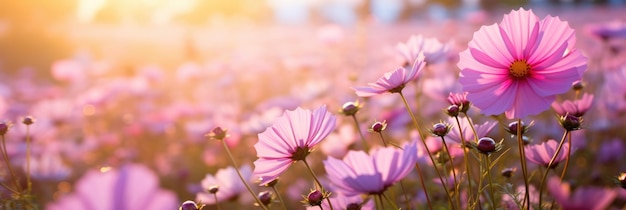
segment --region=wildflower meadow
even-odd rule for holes
[[[270,0],[263,1],[235,0],[231,2],[192,0],[171,1],[63,0],[53,4],[27,0],[7,4],[0,13],[0,209],[103,210],[160,209],[166,210],[289,209],[351,210],[364,209],[514,209],[613,210],[626,209],[626,33],[626,1],[467,1],[334,0],[304,1]]]

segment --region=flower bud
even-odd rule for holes
[[[346,210],[361,210],[361,205],[358,203],[351,203],[347,205]]]
[[[181,206],[180,205],[179,210],[198,210],[199,208],[197,204],[193,201],[188,200],[184,202],[183,202]]]
[[[313,190],[307,195],[306,199],[305,199],[308,205],[313,206],[319,206],[321,205],[324,198],[324,196],[322,192],[318,190]]]
[[[259,199],[262,204],[262,205],[267,206],[272,202],[273,198],[272,193],[269,191],[263,191],[259,193],[258,196]]]
[[[447,135],[447,134],[450,130],[450,126],[444,123],[437,123],[435,124],[434,124],[431,130],[430,130],[432,134],[437,135],[435,136],[443,137]]]
[[[516,136],[518,133],[518,121],[514,121],[510,123],[509,123],[506,129],[505,130],[512,135]],[[530,126],[527,126],[522,120],[521,123],[521,135],[523,135],[527,132],[529,127],[533,125],[533,122],[530,123]]]
[[[31,116],[27,116],[23,118],[22,123],[26,125],[30,125],[35,123],[36,120],[32,117]]]
[[[572,85],[572,89],[576,91],[579,91],[583,89],[584,88],[584,84],[583,82],[579,80],[579,81],[574,82]]]
[[[379,133],[385,130],[387,126],[387,124],[384,120],[383,122],[378,122],[378,121],[374,123],[369,130],[371,131],[369,132],[375,132]]]
[[[622,172],[618,177],[618,179],[620,186],[624,189],[626,189],[626,172]]]
[[[480,138],[476,146],[476,149],[480,152],[486,154],[492,153],[492,152],[496,151],[496,143],[492,138],[488,137],[482,137],[484,138]]]
[[[575,116],[570,114],[566,114],[566,115],[561,117],[559,120],[560,123],[562,127],[568,131],[572,131],[581,129],[582,119],[583,118],[577,117]]]
[[[218,192],[219,190],[219,185],[213,185],[209,187],[207,191],[212,194],[214,194]]]
[[[453,117],[457,117],[459,115],[460,109],[458,105],[450,105],[445,111],[448,116]]]
[[[212,139],[220,140],[224,140],[227,136],[228,138],[227,129],[223,129],[220,127],[215,127],[210,133],[205,136],[207,136]]]
[[[501,173],[502,176],[507,178],[511,178],[516,171],[518,169],[514,168],[506,168],[502,170]]]
[[[358,102],[347,102],[343,104],[342,108],[341,113],[347,116],[352,116],[354,115],[360,110],[361,106]]]
[[[0,135],[5,135],[8,131],[11,126],[11,123],[7,121],[1,121],[0,124]]]

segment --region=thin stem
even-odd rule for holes
[[[433,209],[432,204],[430,198],[428,194],[428,189],[427,191],[426,186],[424,180],[422,171],[420,166],[416,161],[415,166],[417,171],[420,179],[420,183],[422,186],[423,191],[425,195],[429,208],[430,209],[432,210]]]
[[[570,160],[571,155],[572,151],[572,135],[568,135],[567,139],[568,141],[568,151],[567,156],[566,158],[564,167],[562,173],[560,177],[561,182],[562,182],[567,171]]]
[[[458,201],[459,208],[461,208],[460,204],[459,191],[459,185],[460,185],[457,179],[456,171],[455,171],[453,159],[451,155],[448,147],[444,137],[442,135],[441,138],[445,151],[447,154],[449,159],[448,160],[450,163],[450,165],[453,176],[455,190],[454,192],[457,197],[456,201]]]
[[[216,204],[217,210],[220,210],[221,209],[220,206],[217,196],[217,193],[213,193],[215,201],[216,201]]]
[[[493,182],[491,172],[491,162],[490,157],[489,155],[485,155],[484,154],[485,162],[487,165],[487,167],[486,167],[489,184],[490,196],[492,203],[492,209],[496,210],[495,195],[493,186]]]
[[[356,115],[352,115],[352,117],[355,123],[355,125],[359,134],[365,151],[369,151],[369,147],[363,134],[361,130],[361,129],[360,125],[356,117]]]
[[[404,197],[405,203],[406,207],[407,205],[408,210],[411,210],[410,201],[407,194],[406,193],[404,185],[402,180],[401,179],[399,183]]]
[[[11,177],[14,181],[15,187],[16,187],[15,191],[18,191],[18,196],[21,187],[20,186],[16,176],[11,166],[11,163],[10,163],[7,150],[6,145],[5,135],[2,135],[2,147],[3,157],[6,165],[10,173]]]
[[[409,105],[405,97],[401,91],[399,92],[398,92],[415,126],[426,151],[438,175],[440,180],[441,180],[441,183],[445,183],[444,182],[436,166],[436,163],[433,158],[422,134],[421,129],[418,122]],[[450,202],[452,202],[446,186],[444,184],[443,186],[445,191]],[[428,200],[428,196],[427,192],[426,187],[427,186],[423,185],[423,189]],[[422,175],[421,170],[417,169],[420,176],[422,179]],[[432,204],[431,206],[429,201],[429,206],[432,210]],[[416,164],[417,166],[417,161]]]
[[[324,194],[326,194],[326,191],[317,177],[308,163],[305,158],[301,161],[303,161],[306,167],[314,179],[314,180],[320,189],[320,191]],[[330,197],[326,197],[328,203],[331,210],[334,209],[330,200]]]
[[[382,132],[379,132],[379,135],[382,141],[384,146],[387,147],[388,145],[389,144],[394,147],[398,148],[399,149],[403,149],[402,147],[396,144],[392,143],[387,143]]]
[[[562,148],[565,141],[565,139],[570,133],[571,132],[566,130],[555,152],[547,166],[547,168],[542,177],[540,186],[539,191],[540,189],[539,196],[539,205],[541,206],[543,191],[543,189],[548,173],[552,167]]]
[[[524,203],[526,206],[525,210],[526,209],[530,209],[530,200],[529,185],[528,180],[527,167],[525,155],[525,151],[522,133],[522,123],[521,118],[519,118],[517,124],[517,132],[518,150],[520,157],[520,161],[525,187],[525,195],[522,207],[524,207]]]
[[[240,171],[239,172],[239,168],[228,147],[225,140],[221,140],[226,151],[230,159],[233,164],[240,179],[243,183],[246,188],[255,200],[259,205],[259,206],[265,210],[268,210],[268,206],[267,208],[259,199],[248,184],[246,180],[243,177]]]
[[[383,193],[379,194],[388,202],[389,202],[390,205],[391,203],[392,208],[397,210],[399,209],[395,203],[391,200]]]
[[[30,150],[30,136],[29,131],[30,126],[28,124],[26,127],[26,170],[27,188],[27,193],[30,194],[32,189],[31,177],[30,170],[30,159],[31,155]]]
[[[281,195],[278,191],[276,187],[277,186],[272,186],[272,189],[277,196],[280,202],[281,203],[284,210],[287,210],[286,205]]]
[[[472,199],[472,184],[471,173],[469,165],[469,158],[465,139],[458,116],[454,116],[456,121],[458,126],[457,126],[459,131],[461,140],[461,144],[464,154],[464,162],[466,170],[466,174],[468,179],[468,188],[469,186],[468,193],[468,205]],[[467,119],[467,114],[466,117]]]

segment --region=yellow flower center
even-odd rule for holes
[[[516,60],[510,65],[509,69],[510,75],[514,78],[518,79],[525,78],[529,74],[531,66],[525,61],[527,60]]]

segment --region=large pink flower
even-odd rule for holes
[[[423,54],[419,54],[413,65],[411,69],[407,69],[403,67],[400,67],[395,70],[386,73],[374,83],[370,83],[365,87],[353,87],[359,97],[367,97],[389,93],[395,93],[399,92],[404,88],[407,83],[416,79],[423,68],[425,64]]]
[[[254,146],[257,152],[259,159],[254,162],[255,165],[254,174],[261,178],[261,186],[275,179],[281,174],[294,162],[300,160],[304,160],[312,148],[332,132],[335,127],[336,121],[335,116],[328,112],[325,106],[312,111],[299,108],[292,111],[287,111],[275,121],[273,125],[258,135],[259,140]]]
[[[361,194],[378,194],[382,193],[389,187],[403,178],[410,173],[417,160],[417,147],[415,141],[404,146],[402,150],[390,147],[377,149],[373,150],[369,156],[363,151],[351,151],[341,160],[330,157],[324,161],[324,165],[331,183],[343,194],[347,196],[353,196]]]
[[[570,89],[573,82],[581,79],[583,73],[586,69],[586,58],[574,47],[575,43],[574,30],[558,18],[549,16],[540,21],[531,10],[527,11],[520,8],[503,17],[502,23],[483,27],[475,33],[473,39],[468,44],[468,49],[460,53],[460,60],[457,66],[461,69],[460,76],[460,82],[468,93],[468,99],[486,115],[498,115],[505,112],[507,118],[522,118],[529,115],[537,114],[548,109],[555,99],[555,95],[564,93]]]

